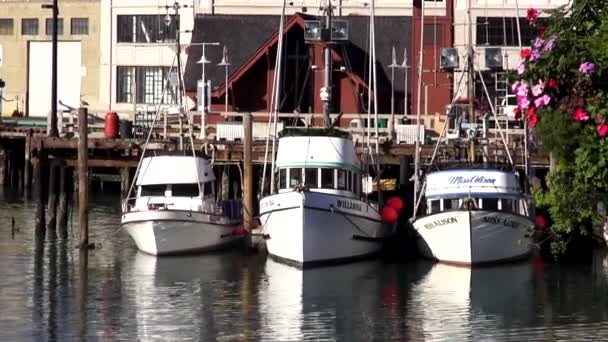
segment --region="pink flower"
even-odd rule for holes
[[[597,130],[600,137],[605,137],[608,133],[608,125],[606,124],[602,124],[598,126]]]
[[[518,96],[517,98],[517,102],[518,106],[522,109],[526,109],[529,107],[530,103],[529,99],[525,96]]]
[[[544,90],[544,84],[542,80],[539,80],[537,85],[535,85],[532,89],[532,94],[536,97],[540,95],[541,95]]]
[[[533,46],[537,49],[540,49],[544,43],[544,39],[540,37],[537,37],[534,42]]]
[[[532,51],[530,57],[530,61],[534,61],[539,59],[540,58],[540,54],[539,50],[536,49]]]
[[[515,93],[519,87],[521,83],[520,81],[518,81],[514,82],[511,86],[511,89],[513,93]]]
[[[550,96],[546,95],[541,96],[534,100],[534,103],[536,107],[539,107],[546,106],[550,103],[551,99]]]
[[[527,18],[530,23],[534,23],[537,19],[539,15],[539,11],[538,10],[533,8],[529,8],[527,11]]]
[[[595,64],[588,62],[583,62],[585,63],[581,63],[578,70],[583,74],[587,76],[590,76],[595,70]]]
[[[546,51],[550,51],[554,48],[557,38],[557,36],[556,35],[552,35],[548,41],[547,41],[543,50]]]
[[[586,121],[590,118],[589,117],[588,113],[583,110],[583,109],[579,107],[575,111],[572,115],[572,118],[576,121],[583,122],[581,121]]]
[[[518,86],[516,89],[516,92],[517,96],[523,97],[527,97],[528,95],[528,86],[523,80]]]

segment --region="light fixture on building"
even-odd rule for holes
[[[499,70],[503,68],[503,63],[502,52],[500,48],[486,48],[485,51],[485,60],[486,66],[488,69],[495,70]]]
[[[332,30],[331,35],[331,40],[334,41],[344,41],[348,40],[349,30],[349,25],[348,21],[344,20],[333,20],[331,26]]]
[[[321,39],[321,22],[318,20],[305,20],[304,23],[304,39],[307,41],[317,41]]]
[[[458,51],[456,48],[441,48],[441,56],[440,65],[442,70],[448,71],[452,71],[457,68],[458,68],[459,64],[459,60]]]
[[[229,62],[228,55],[228,51],[226,46],[224,46],[223,49],[223,56],[221,62],[216,65],[221,66],[225,67],[225,84],[224,82],[225,91],[224,95],[225,99],[225,108],[224,110],[226,114],[228,111],[229,92],[228,83],[228,72],[229,66],[232,64]]]

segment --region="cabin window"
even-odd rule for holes
[[[279,188],[282,189],[283,189],[287,188],[287,174],[286,169],[280,169],[279,172]]]
[[[457,209],[459,206],[459,199],[444,199],[443,202],[443,208],[444,212],[446,210]]]
[[[347,190],[347,172],[348,171],[339,169],[337,173],[337,188],[340,190]]]
[[[208,182],[203,184],[202,183],[202,187],[204,196],[209,196],[214,194],[214,190],[215,184],[214,182]]]
[[[483,204],[482,208],[488,210],[498,210],[498,199],[494,198],[486,198],[482,199],[483,203],[481,204]]]
[[[300,168],[293,168],[289,170],[290,183],[289,181],[289,185],[291,189],[292,188],[301,184],[302,178],[302,169]]]
[[[164,184],[156,184],[154,185],[142,185],[141,187],[141,191],[140,196],[165,196],[165,191],[167,186]]]
[[[501,210],[505,212],[514,213],[518,211],[515,209],[516,201],[509,199],[502,199],[502,208]]]
[[[305,171],[305,186],[308,188],[318,188],[318,169],[316,168],[306,168]]]
[[[171,186],[172,192],[172,196],[177,197],[195,197],[199,196],[199,192],[198,185],[196,184],[174,184]]]
[[[348,191],[352,191],[352,173],[351,171],[347,171],[346,182],[347,182],[346,186]]]
[[[321,188],[330,189],[334,189],[334,169],[321,168]]]
[[[429,202],[429,209],[428,213],[431,214],[437,213],[441,211],[441,200],[432,200],[427,202]]]

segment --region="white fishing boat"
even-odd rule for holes
[[[270,255],[280,260],[303,266],[307,264],[351,259],[379,252],[385,237],[392,233],[392,226],[384,226],[377,204],[367,201],[361,195],[361,168],[355,153],[354,146],[349,134],[335,130],[313,129],[285,129],[280,137],[276,163],[278,171],[278,193],[263,198],[260,203],[260,217],[266,239],[267,248]]]
[[[362,166],[357,156],[351,135],[334,128],[334,121],[330,118],[332,54],[332,41],[329,35],[323,35],[325,60],[324,73],[324,84],[320,96],[324,104],[325,128],[298,128],[284,129],[279,137],[276,159],[272,159],[271,193],[260,200],[260,218],[268,252],[273,257],[281,261],[301,266],[332,262],[342,262],[364,257],[379,252],[385,239],[393,233],[393,225],[383,225],[379,205],[362,196],[362,177],[366,177],[368,169]],[[280,78],[280,69],[275,73],[274,110],[274,137],[276,132]],[[331,30],[332,7],[329,0],[325,0],[323,8],[324,13],[322,30]],[[282,15],[279,31],[279,48],[277,66],[281,65],[283,21]],[[375,54],[372,50],[372,59],[375,64]],[[275,192],[275,175],[278,180]]]
[[[475,68],[475,51],[472,44],[472,22],[469,3],[467,3],[469,43],[467,47],[467,62],[462,74],[442,133],[437,142],[428,172],[424,175],[422,191],[420,191],[420,140],[416,140],[416,158],[414,175],[416,204],[412,221],[418,236],[418,247],[424,256],[447,263],[467,265],[508,262],[528,256],[532,249],[531,231],[535,225],[531,217],[524,185],[517,176],[510,150],[497,117],[498,110],[490,97],[482,75]],[[454,160],[446,162],[447,167],[437,164],[435,160],[439,146],[446,146],[444,137],[450,120],[461,123],[455,130],[455,137],[449,138],[458,143],[459,154],[466,156],[466,161]],[[483,115],[478,115],[475,106],[475,95],[476,73],[479,73],[477,80],[481,85],[490,110]],[[462,81],[467,75],[467,105],[455,105]],[[493,117],[496,131],[500,137],[491,142],[488,132],[489,117]],[[527,177],[527,135],[524,139],[525,157],[525,174]],[[489,158],[489,145],[494,145],[495,149],[494,162]],[[418,71],[422,73],[422,61]]]
[[[526,257],[531,251],[530,230],[534,227],[534,223],[527,213],[525,198],[514,173],[509,170],[498,170],[463,168],[459,169],[430,172],[426,176],[426,188],[424,194],[426,202],[426,211],[424,215],[417,217],[413,224],[420,238],[418,244],[421,253],[427,257],[450,263],[467,265],[509,261]]]
[[[197,156],[167,155],[144,158],[136,178],[136,195],[133,202],[125,206],[122,216],[121,224],[141,251],[155,255],[202,251],[217,249],[235,242],[242,237],[239,230],[242,220],[239,201],[226,201],[220,206],[216,200],[215,178],[211,164],[207,158]]]
[[[227,246],[243,237],[241,203],[237,200],[221,200],[216,197],[216,181],[212,163],[206,155],[197,155],[193,139],[193,126],[188,113],[188,100],[184,94],[183,72],[181,58],[181,46],[178,32],[176,36],[174,61],[169,74],[173,73],[177,74],[175,82],[167,82],[159,99],[176,102],[166,110],[164,119],[166,126],[167,114],[172,115],[179,120],[179,150],[167,155],[149,155],[146,151],[158,119],[161,115],[161,104],[159,104],[146,140],[136,172],[135,178],[123,203],[121,224],[142,252],[156,255],[208,251]],[[174,2],[172,9],[179,18],[180,3]],[[190,144],[189,148],[184,147],[184,139]],[[163,133],[167,138],[167,126]],[[172,99],[168,94],[176,94]],[[134,190],[135,197],[130,198]]]

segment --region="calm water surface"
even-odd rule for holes
[[[33,236],[34,203],[6,191],[0,193],[0,341],[96,340],[107,341],[299,341],[303,340],[326,341],[559,341],[608,341],[608,258],[598,253],[592,264],[564,266],[531,262],[493,268],[467,269],[422,262],[400,264],[372,261],[302,271],[270,260],[261,255],[244,255],[236,251],[197,256],[156,258],[138,252],[126,234],[119,230],[119,198],[91,195],[94,205],[90,214],[90,238],[98,247],[82,257],[73,245],[78,228],[71,229],[68,241],[48,239],[43,247],[35,248]],[[17,233],[11,237],[11,218],[15,218]]]

